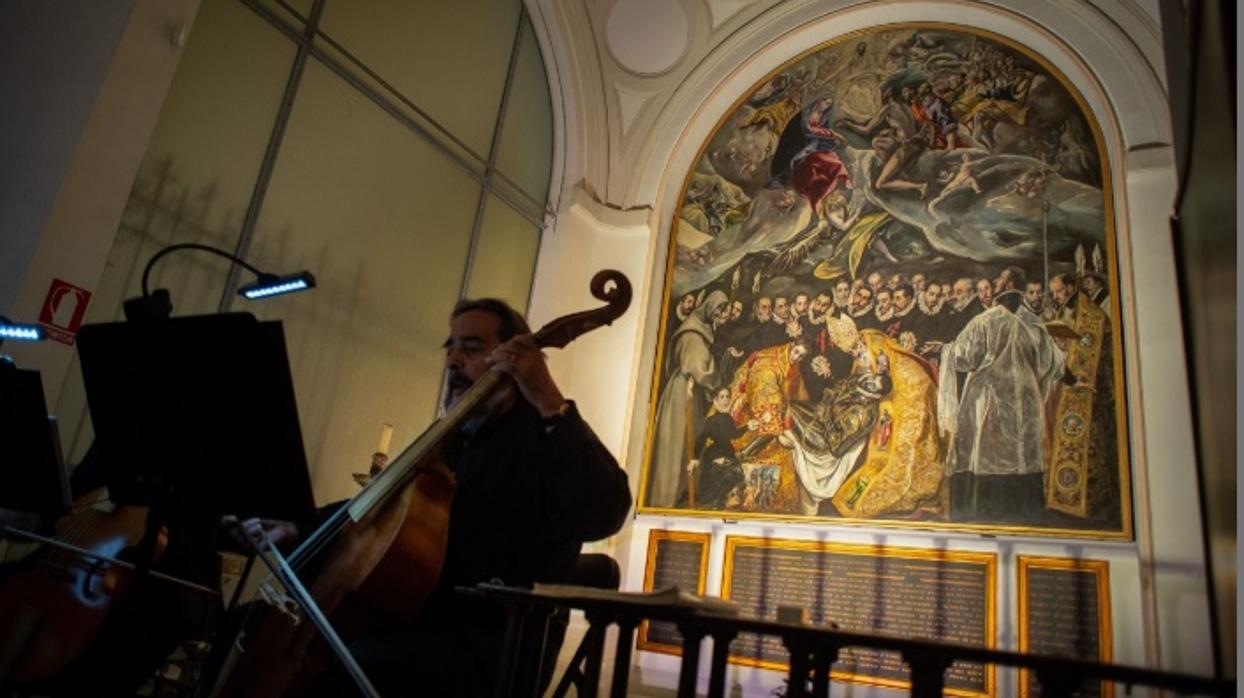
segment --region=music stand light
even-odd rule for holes
[[[284,276],[278,276],[270,274],[261,274],[256,282],[238,288],[238,294],[248,299],[253,300],[303,291],[315,287],[316,283],[314,276],[308,270]]]
[[[13,322],[6,317],[0,315],[0,343],[6,340],[23,341],[43,341],[47,335],[41,325],[34,324]]]
[[[258,269],[236,255],[215,247],[199,243],[179,243],[162,248],[148,261],[141,278],[142,296],[125,300],[124,307],[127,319],[138,321],[167,318],[171,314],[172,306],[171,299],[166,289],[149,290],[149,279],[151,271],[157,261],[164,256],[175,251],[189,249],[204,251],[226,258],[256,275],[257,281],[238,288],[238,294],[251,301],[310,289],[316,286],[315,277],[307,270],[284,275],[280,275]]]

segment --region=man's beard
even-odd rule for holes
[[[447,387],[444,403],[446,409],[450,408],[457,400],[463,394],[473,385],[473,381],[460,372],[452,369],[448,370]]]

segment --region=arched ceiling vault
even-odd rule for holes
[[[1033,3],[1025,0],[953,1],[697,0],[528,0],[550,75],[556,119],[556,163],[552,207],[576,189],[607,210],[650,209],[660,197],[674,152],[688,150],[684,139],[704,137],[687,131],[691,124],[715,121],[742,92],[737,81],[742,74],[761,76],[800,51],[853,28],[920,19],[934,19],[983,26],[1028,43],[1038,41],[1062,47],[1064,72],[1087,74],[1103,89],[1102,104],[1115,114],[1129,114],[1119,124],[1121,144],[1128,151],[1170,143],[1169,119],[1165,118],[1165,76],[1156,0],[1075,0]],[[1092,85],[1078,85],[1091,101]],[[1059,56],[1046,56],[1058,64]]]

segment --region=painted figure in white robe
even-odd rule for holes
[[[792,449],[792,455],[800,484],[800,514],[817,515],[821,501],[833,498],[859,461],[878,418],[878,406],[882,398],[891,391],[891,383],[886,366],[882,365],[878,373],[866,372],[843,379],[833,388],[826,388],[819,403],[791,403],[793,426],[782,435],[782,443]]]
[[[728,308],[729,300],[724,292],[716,290],[707,295],[671,336],[665,352],[664,372],[667,378],[658,403],[655,427],[655,442],[649,466],[650,481],[647,487],[647,505],[654,507],[673,507],[685,485],[687,464],[693,456],[694,435],[699,433],[712,395],[719,380],[711,349],[714,337],[715,323],[724,308]]]
[[[1038,523],[1043,515],[1044,503],[1042,484],[1042,436],[1046,400],[1055,383],[1065,377],[1065,355],[1055,344],[1039,317],[1023,306],[1021,292],[1011,290],[999,296],[995,305],[971,320],[954,341],[942,347],[938,424],[942,430],[952,434],[945,473],[950,477],[950,516],[955,521],[977,522],[1005,520],[1014,523]],[[957,394],[956,372],[967,373],[961,396]]]

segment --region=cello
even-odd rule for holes
[[[96,639],[109,613],[132,585],[134,570],[111,562],[117,558],[132,557],[137,553],[148,523],[145,507],[118,506],[107,512],[86,498],[75,503],[74,512],[57,523],[54,541],[66,543],[83,553],[45,544],[19,560],[0,564],[0,627],[6,630],[0,638],[0,684],[26,690],[55,679],[78,659]],[[163,529],[156,535],[150,561],[158,562],[167,544],[167,532]]]
[[[482,376],[435,422],[359,492],[305,540],[290,556],[290,566],[302,576],[310,598],[345,638],[382,623],[412,619],[435,587],[443,561],[448,535],[449,513],[455,487],[454,477],[440,459],[441,447],[491,398],[510,384],[509,376],[492,369]],[[332,659],[313,624],[302,622],[288,611],[267,613],[242,633],[214,688],[213,695],[242,696],[274,696],[303,691]],[[628,308],[631,298],[630,282],[618,271],[604,270],[592,277],[591,294],[607,305],[555,319],[533,335],[539,348],[561,348],[580,335],[612,322]]]

